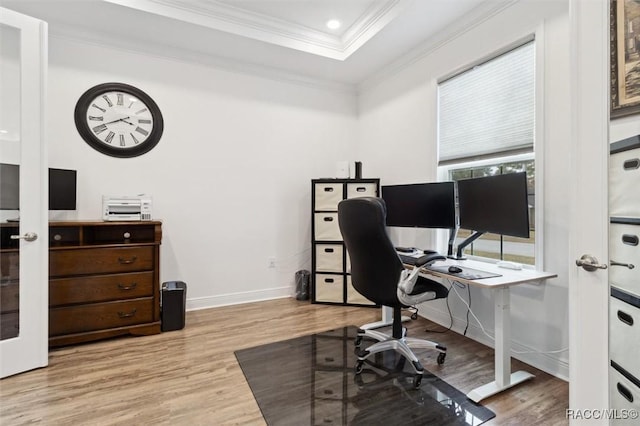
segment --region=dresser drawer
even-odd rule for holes
[[[347,183],[347,198],[368,197],[378,197],[377,189],[378,187],[377,183]]]
[[[119,274],[50,279],[49,284],[49,306],[55,306],[108,301],[153,296],[153,272],[142,272],[138,273],[125,273]]]
[[[4,283],[0,284],[0,313],[4,313],[16,311],[19,309],[19,282],[14,282]]]
[[[0,253],[0,278],[4,280],[17,280],[19,277],[19,251],[13,251],[11,252],[4,252]]]
[[[609,229],[609,244],[610,260],[609,279],[611,284],[618,287],[640,296],[640,224],[615,223],[611,222]]]
[[[638,357],[640,353],[640,298],[639,298],[612,287],[611,291],[609,315],[610,341],[609,349],[610,359],[618,364],[635,376],[640,378],[640,361]]]
[[[623,413],[633,410],[640,413],[640,389],[631,381],[613,367],[609,366],[610,400],[610,408],[617,411],[621,416],[621,418],[612,421],[611,425],[637,426],[638,420],[629,416],[626,418],[622,418]]]
[[[147,298],[123,301],[99,303],[69,307],[49,308],[49,337],[66,334],[85,332],[128,326],[145,323],[152,322],[154,302],[152,297]]]
[[[316,183],[314,186],[315,199],[314,200],[314,210],[319,211],[337,211],[337,205],[343,198],[343,183]]]
[[[332,302],[341,303],[343,302],[344,276],[336,274],[315,274],[314,280],[315,288],[315,300],[322,302]]]
[[[320,241],[342,241],[342,236],[339,228],[338,219],[338,213],[314,213],[314,219],[315,225],[314,234],[315,240]]]
[[[316,262],[315,266],[317,271],[324,272],[343,272],[343,256],[344,250],[342,244],[316,244],[315,248]]]
[[[49,260],[50,277],[77,275],[111,273],[152,270],[154,266],[154,246],[138,246],[136,247],[98,248],[86,248],[74,250],[51,250]]]
[[[610,155],[609,166],[609,216],[636,217],[640,216],[640,191],[638,191],[638,182],[640,182],[640,148],[615,153]]]

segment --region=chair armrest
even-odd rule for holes
[[[415,264],[413,265],[418,268],[419,268],[427,264],[433,263],[434,262],[438,260],[446,260],[446,257],[442,255],[436,253],[434,254],[430,254],[422,256],[416,260]]]

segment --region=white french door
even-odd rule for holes
[[[571,111],[572,143],[571,158],[567,158],[567,167],[571,168],[572,183],[570,245],[569,259],[570,341],[570,408],[574,413],[579,410],[608,410],[608,275],[606,269],[585,270],[574,263],[585,254],[595,257],[603,267],[608,263],[608,201],[607,197],[609,138],[609,47],[609,2],[602,0],[570,0],[571,78]],[[609,424],[605,418],[585,416],[583,411],[581,415],[569,416],[571,424]]]
[[[45,89],[47,62],[47,27],[45,22],[0,7],[0,161],[3,167],[0,221],[2,236],[0,240],[0,378],[48,365],[48,196],[46,155],[44,139],[45,107]],[[6,220],[20,217],[18,223]],[[15,196],[10,193],[19,188]]]

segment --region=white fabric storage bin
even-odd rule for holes
[[[343,275],[333,274],[319,274],[315,274],[315,300],[322,302],[335,302],[342,303],[343,299],[344,279]]]
[[[347,283],[347,303],[373,305],[375,304],[359,293],[353,286],[351,281],[351,277],[350,275],[346,277]]]
[[[610,407],[616,415],[616,418],[611,420],[610,424],[617,426],[637,426],[639,422],[638,418],[634,417],[636,412],[640,412],[640,388],[613,367],[609,366],[610,400]],[[635,410],[635,413],[630,411]]]
[[[613,223],[618,219],[612,218],[609,229],[609,246],[610,258],[609,281],[614,286],[640,296],[640,220],[638,224],[620,223]]]
[[[314,232],[315,240],[320,241],[342,241],[342,236],[339,228],[338,219],[338,213],[315,213],[314,216],[315,227]]]
[[[609,316],[610,339],[609,351],[610,359],[618,364],[634,376],[640,380],[640,307],[640,299],[631,295],[619,291],[615,288],[611,289]]]
[[[377,183],[347,183],[347,198],[368,197],[377,197]]]
[[[316,270],[322,272],[343,272],[343,256],[344,250],[341,244],[315,244]]]
[[[640,192],[638,189],[640,185],[640,148],[615,153],[610,155],[609,166],[609,212],[610,216],[630,217],[640,217]]]
[[[321,210],[337,211],[337,205],[343,198],[343,183],[317,183],[314,185],[315,189],[315,193],[314,208],[316,211]]]

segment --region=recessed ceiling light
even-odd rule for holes
[[[327,21],[326,25],[329,29],[333,30],[337,29],[341,26],[341,22],[336,19],[332,19],[328,21]]]

